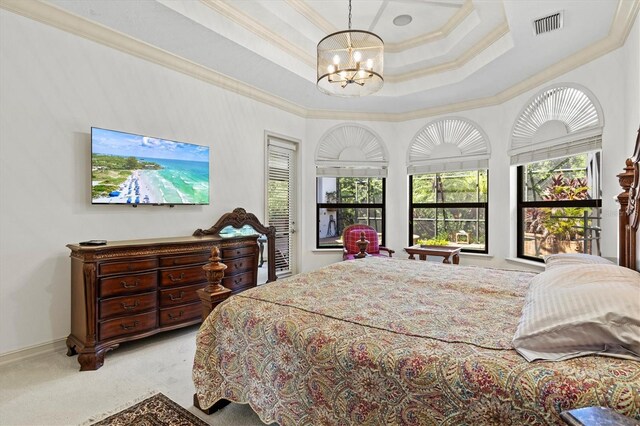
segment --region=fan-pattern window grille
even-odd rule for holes
[[[601,138],[603,122],[601,110],[593,97],[583,88],[573,85],[560,85],[545,90],[533,98],[521,112],[513,128],[510,147],[511,163],[513,165],[562,157],[601,149]]]
[[[490,148],[487,138],[477,125],[470,121],[462,118],[443,118],[429,124],[417,133],[409,147],[407,158],[408,174],[439,172],[457,170],[470,170],[487,168],[490,154]]]
[[[320,140],[315,157],[317,176],[370,177],[386,177],[388,162],[388,154],[385,146],[381,139],[371,130],[363,126],[352,124],[341,124],[327,131]]]

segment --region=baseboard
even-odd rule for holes
[[[18,350],[5,353],[0,355],[0,366],[14,362],[23,360],[34,357],[39,355],[62,351],[66,351],[65,337],[47,343],[31,346]]]

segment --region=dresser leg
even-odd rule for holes
[[[77,354],[77,352],[75,348],[75,344],[68,338],[67,337],[66,344],[67,348],[67,352],[66,355],[68,356],[72,356]]]
[[[104,362],[104,358],[105,352],[111,349],[115,349],[112,347],[104,348],[94,352],[90,352],[80,353],[78,357],[78,361],[81,367],[79,371],[87,371],[96,370],[103,366]]]

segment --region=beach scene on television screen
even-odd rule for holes
[[[177,142],[108,130],[93,128],[92,133],[92,202],[99,204],[209,204],[209,147]]]

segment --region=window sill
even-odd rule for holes
[[[344,249],[340,248],[326,248],[322,249],[316,248],[314,249],[312,249],[311,252],[316,253],[342,253]]]
[[[506,258],[505,260],[512,263],[516,263],[528,266],[543,271],[545,268],[545,264],[543,263],[533,261],[524,259],[516,258]]]
[[[495,256],[485,253],[474,253],[464,252],[460,252],[459,255],[461,257],[467,257],[484,258],[491,259]]]

